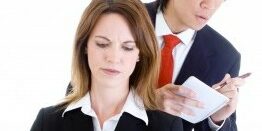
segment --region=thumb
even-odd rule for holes
[[[212,86],[212,88],[219,88],[217,87],[224,83],[227,82],[228,79],[231,78],[230,74],[227,73],[224,77],[220,82],[215,84],[215,85]]]
[[[227,73],[227,74],[224,76],[223,80],[221,81],[222,83],[221,84],[228,80],[227,79],[231,78],[230,74]],[[223,81],[223,82],[222,81]]]

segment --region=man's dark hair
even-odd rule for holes
[[[165,8],[166,10],[167,4],[169,0],[158,0],[158,4],[162,12],[164,12]]]

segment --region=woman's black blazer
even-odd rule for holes
[[[44,108],[40,110],[35,121],[32,126],[31,131],[92,131],[94,130],[92,121],[92,117],[84,114],[82,113],[81,108],[78,108],[71,111],[66,112],[62,118],[62,114],[64,110],[60,109],[59,108],[59,107],[52,106],[50,107]],[[120,118],[115,130],[116,131],[183,131],[183,127],[181,118],[174,116],[168,114],[160,111],[152,110],[148,110],[147,113],[149,122],[147,126],[144,121],[133,116],[128,113],[124,112]]]

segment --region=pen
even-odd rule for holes
[[[248,72],[250,73],[246,73],[242,75],[237,77],[238,78],[242,78],[243,79],[248,77],[253,73]],[[225,81],[224,83],[223,83],[219,86],[216,88],[214,89],[218,89],[221,88],[227,84]]]

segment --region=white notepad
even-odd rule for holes
[[[196,100],[202,101],[204,104],[204,108],[202,108],[188,107],[191,108],[193,110],[195,115],[193,116],[187,115],[182,113],[180,116],[182,118],[192,123],[197,123],[205,119],[226,105],[226,104],[229,100],[229,99],[220,93],[216,91],[195,77],[193,76],[191,76],[182,84],[183,86],[191,89],[196,92],[197,95]]]

